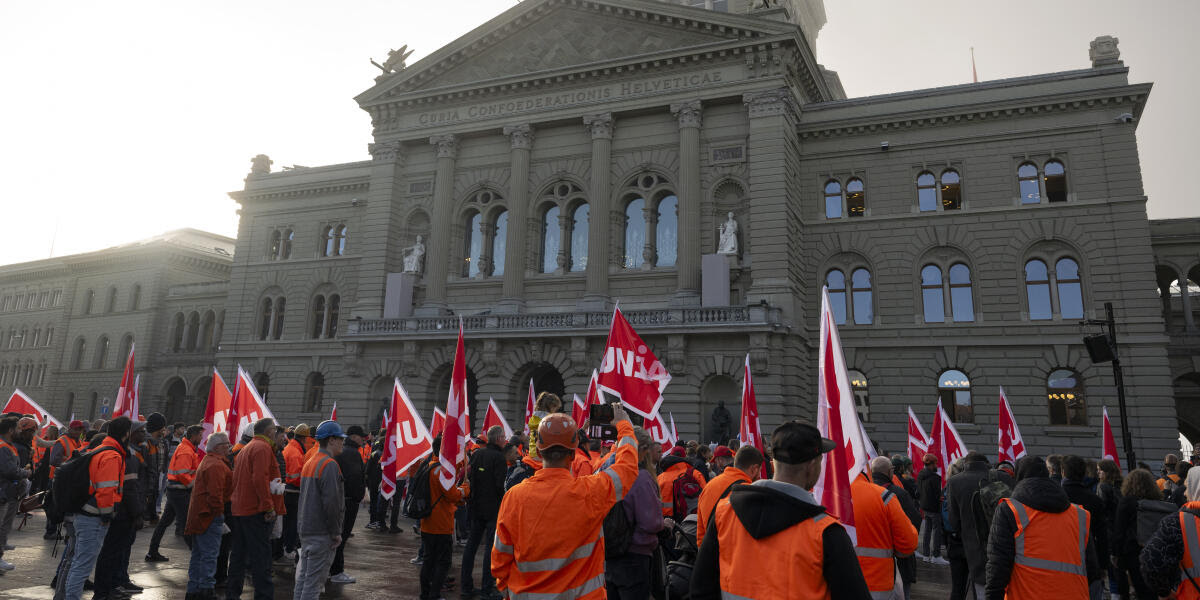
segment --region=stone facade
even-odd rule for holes
[[[1200,439],[1200,284],[1200,218],[1152,221],[1150,225],[1159,294],[1166,331],[1170,337],[1168,356],[1176,403],[1180,432],[1194,442]]]

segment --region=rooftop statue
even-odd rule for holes
[[[393,49],[388,52],[388,58],[382,65],[372,59],[371,63],[383,71],[385,75],[396,73],[405,68],[407,59],[414,51],[408,49],[407,45],[403,45],[399,50]]]

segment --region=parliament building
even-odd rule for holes
[[[235,198],[242,208],[237,240],[211,239],[213,250],[180,249],[140,283],[150,310],[140,325],[97,326],[116,316],[91,316],[116,280],[118,308],[137,278],[95,272],[95,283],[67,264],[53,280],[24,264],[0,268],[0,333],[58,319],[72,322],[32,364],[50,374],[29,392],[57,413],[86,415],[115,392],[117,341],[136,328],[148,348],[142,403],[180,419],[199,419],[213,363],[230,383],[238,365],[251,374],[276,415],[287,423],[321,421],[336,400],[341,421],[376,425],[398,377],[426,416],[446,399],[458,323],[464,323],[473,418],[493,397],[513,424],[519,421],[530,378],[537,389],[583,396],[592,370],[598,368],[614,305],[620,308],[672,374],[663,402],[684,438],[714,438],[710,414],[721,402],[737,417],[744,363],[748,354],[765,432],[791,418],[814,420],[821,288],[829,289],[862,419],[871,438],[886,452],[904,451],[908,406],[929,427],[939,398],[969,447],[995,455],[999,390],[1003,387],[1031,452],[1100,453],[1101,410],[1119,424],[1112,366],[1092,362],[1081,338],[1100,332],[1080,321],[1105,318],[1104,303],[1113,302],[1133,439],[1139,458],[1156,462],[1177,445],[1178,432],[1200,439],[1200,219],[1148,221],[1135,132],[1152,85],[1130,81],[1115,39],[1104,35],[1079,51],[1079,70],[848,99],[835,72],[816,61],[815,40],[826,20],[822,0],[526,0],[412,65],[394,52],[372,85],[355,98],[373,122],[361,162],[278,171],[260,154]],[[0,339],[0,382],[28,380],[26,354]],[[7,298],[28,289],[61,292],[63,303],[10,312]],[[113,343],[97,379],[97,335]],[[112,268],[101,251],[90,268]]]

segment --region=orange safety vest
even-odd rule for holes
[[[112,437],[107,437],[97,449],[89,464],[89,497],[81,511],[94,516],[112,515],[115,509],[115,505],[121,501],[125,474],[125,451],[122,445]],[[103,452],[104,449],[112,449],[108,452]]]
[[[1051,513],[1032,509],[1013,499],[1005,499],[1017,522],[1013,570],[1005,594],[1006,599],[1020,600],[1040,598],[1073,598],[1086,599],[1089,595],[1086,564],[1086,548],[1090,530],[1090,513],[1075,504],[1062,513]]]
[[[63,435],[55,440],[56,445],[61,442],[63,443],[64,453],[64,461],[69,460],[74,452],[79,449],[80,443],[69,436]],[[49,476],[52,480],[55,474],[56,468],[53,464],[49,468]]]
[[[167,474],[167,487],[177,489],[190,489],[195,478],[195,474],[201,460],[196,448],[186,437],[177,447],[171,458]]]
[[[1156,481],[1156,485],[1160,491],[1164,491],[1168,480],[1174,484],[1178,485],[1181,479],[1179,475],[1172,473],[1173,474],[1168,474],[1165,478],[1161,478]]]
[[[308,461],[302,469],[301,478],[314,478],[319,479],[321,476],[325,467],[332,463],[336,464],[336,461],[327,454],[319,454],[319,459]]]
[[[720,587],[724,597],[751,599],[786,598],[827,599],[831,598],[824,575],[823,536],[826,528],[838,523],[837,519],[824,512],[764,539],[755,539],[738,520],[728,497],[717,504],[712,530],[707,535],[717,535],[719,550]]]
[[[674,484],[677,479],[690,468],[695,479],[703,490],[707,482],[705,476],[699,471],[686,462],[679,462],[670,467],[657,476],[657,482],[660,489],[662,511],[663,515],[668,517],[672,516],[674,504]]]
[[[732,466],[727,466],[723,472],[708,482],[698,498],[697,515],[696,542],[698,547],[702,544],[708,522],[711,518],[717,504],[728,494],[728,490],[734,485],[741,483],[752,484],[751,478],[745,472]]]
[[[286,471],[283,475],[284,482],[294,491],[299,489],[301,481],[302,469],[304,465],[304,448],[298,440],[292,439],[285,447],[282,452],[285,462]]]
[[[594,473],[596,468],[592,466],[591,458],[582,448],[576,448],[576,455],[571,467],[572,474],[577,477],[590,475]]]
[[[365,465],[369,461],[371,453],[371,449],[368,445],[364,443],[363,445],[359,446],[358,451]]]
[[[917,533],[892,492],[867,480],[865,474],[855,479],[851,484],[852,501],[855,515],[857,539],[855,550],[868,588],[873,594],[877,592],[890,592],[895,586],[895,554],[905,555],[915,551],[917,544]]]
[[[1200,594],[1197,590],[1197,586],[1200,586],[1200,537],[1198,523],[1200,516],[1187,511],[1180,511],[1178,515],[1184,542],[1184,554],[1179,566],[1181,570],[1180,584],[1176,591],[1176,600],[1200,600]],[[1185,508],[1200,508],[1200,502],[1190,502],[1185,504]]]

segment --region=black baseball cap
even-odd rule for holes
[[[806,423],[797,420],[793,420],[778,427],[772,434],[771,443],[772,455],[774,459],[787,464],[802,464],[834,449],[835,445],[833,441],[822,437],[818,429]]]

